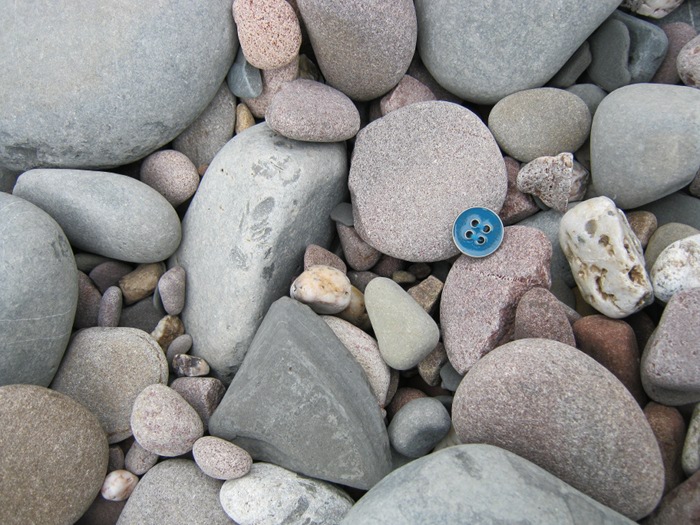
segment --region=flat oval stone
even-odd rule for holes
[[[531,461],[600,502],[636,521],[653,510],[661,498],[664,480],[663,464],[656,440],[642,411],[626,388],[606,369],[575,348],[553,341],[541,339],[526,339],[503,345],[479,361],[469,372],[456,391],[452,410],[453,424],[462,443],[484,443],[497,445]]]
[[[0,508],[0,522],[10,524],[39,523],[49,525],[60,525],[77,521],[88,508],[99,492],[107,472],[108,458],[108,443],[97,418],[82,405],[63,394],[35,385],[9,385],[0,387],[0,448],[11,452],[0,455],[0,485],[3,491],[3,504]]]
[[[27,383],[48,386],[56,373],[69,341],[78,302],[78,273],[71,248],[60,226],[45,212],[29,202],[0,191],[0,266],[2,273],[0,284],[0,374],[0,385]]]
[[[203,435],[203,424],[196,411],[174,390],[162,384],[153,384],[143,389],[134,401],[131,416],[131,428],[135,438],[144,449],[162,456],[168,457],[181,455],[190,451],[195,441]]]
[[[599,105],[591,129],[591,161],[592,181],[591,190],[595,194],[609,197],[622,209],[635,208],[659,199],[686,186],[693,180],[700,164],[700,91],[688,87],[657,84],[635,84],[617,90],[607,96]]]
[[[245,475],[249,472],[253,462],[248,452],[228,441],[212,436],[204,436],[197,440],[194,445],[192,451],[194,459],[200,469],[206,474],[216,479],[226,480],[239,478]]]
[[[494,5],[487,3],[465,5],[447,0],[416,0],[416,10],[420,27],[418,49],[424,64],[437,81],[449,91],[468,101],[483,104],[493,104],[512,93],[544,85],[567,61],[588,37],[619,5],[619,1],[607,0],[585,5],[575,0],[545,0],[535,4],[521,0]]]
[[[219,501],[219,491],[223,483],[204,474],[193,461],[185,459],[170,459],[159,463],[148,471],[139,482],[119,517],[118,525],[161,525],[165,523],[169,525],[231,525],[231,521],[223,510]]]
[[[348,183],[352,197],[355,229],[362,239],[381,252],[410,262],[428,262],[446,259],[459,253],[451,234],[454,219],[465,209],[478,206],[499,211],[505,199],[507,188],[507,177],[503,158],[493,136],[476,115],[465,108],[449,102],[433,101],[413,104],[392,112],[362,129],[356,138]]]
[[[700,288],[700,233],[674,242],[664,249],[656,259],[650,273],[655,295],[661,301],[667,302],[678,292],[695,288]]]
[[[379,97],[397,85],[409,66],[415,50],[417,35],[416,13],[411,0],[398,0],[388,3],[382,0],[368,0],[359,5],[352,2],[330,4],[324,0],[296,0],[321,71],[328,84],[341,91],[354,100],[366,101]]]
[[[571,266],[572,273],[585,301],[600,312],[612,318],[623,318],[642,309],[653,301],[653,289],[644,265],[643,252],[639,241],[632,231],[622,211],[608,197],[597,197],[583,202],[568,211],[561,220],[559,235],[560,246]]]
[[[174,266],[164,273],[158,281],[157,288],[165,311],[170,315],[179,315],[184,307],[186,294],[186,273],[183,267],[178,266]]]
[[[168,379],[168,365],[161,349],[155,341],[143,331],[132,328],[88,328],[77,333],[71,341],[60,367],[50,388],[69,396],[93,412],[106,432],[110,444],[120,442],[131,435],[130,418],[135,399],[146,386],[156,383],[166,384]]]
[[[265,119],[271,129],[286,137],[297,140],[315,142],[337,142],[347,140],[356,135],[360,128],[360,115],[352,101],[340,91],[319,82],[303,79],[297,79],[284,85],[272,99],[265,113]]]
[[[112,173],[81,170],[51,169],[37,169],[26,172],[20,176],[14,189],[14,194],[32,202],[52,216],[64,231],[72,246],[97,254],[129,262],[147,263],[161,261],[170,256],[179,245],[181,238],[180,219],[168,201],[154,189],[139,181],[127,176]]]
[[[499,145],[508,155],[523,162],[529,162],[538,157],[555,156],[563,152],[574,152],[584,143],[589,134],[591,123],[591,116],[586,105],[581,98],[567,91],[554,88],[539,88],[517,92],[502,99],[493,107],[489,115],[488,126]]]
[[[16,72],[0,80],[0,119],[3,135],[0,141],[0,165],[19,171],[40,167],[104,168],[123,165],[137,160],[172,140],[196,118],[214,97],[232,62],[238,46],[229,0],[217,0],[200,6],[185,0],[168,0],[161,4],[124,5],[120,3],[84,4],[67,11],[58,4],[47,5],[38,10],[33,5],[22,3],[7,5],[0,27],[1,44],[0,70]],[[172,30],[179,27],[188,27],[187,31]]]
[[[438,399],[428,397],[413,400],[406,404],[394,415],[388,428],[390,442],[394,450],[406,457],[413,458],[421,457],[431,451],[447,434],[451,427],[451,420],[448,411]]]
[[[245,524],[252,523],[259,525],[276,525],[282,523],[307,523],[311,524],[338,523],[352,506],[352,500],[338,488],[319,480],[304,477],[278,466],[267,463],[254,463],[249,474],[241,478],[226,481],[221,489],[220,496],[221,504],[228,516],[237,523]]]
[[[347,514],[341,525],[401,525],[484,523],[535,523],[541,525],[560,525],[564,523],[578,523],[617,525],[633,525],[634,522],[596,501],[535,464],[506,450],[485,444],[458,444],[411,462],[391,473],[360,499]]]

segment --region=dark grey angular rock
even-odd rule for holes
[[[329,217],[330,211],[346,198],[347,163],[345,145],[341,143],[322,144],[293,141],[276,134],[264,122],[235,136],[215,157],[205,175],[183,221],[183,240],[170,265],[181,265],[187,273],[187,300],[181,315],[187,331],[194,339],[192,354],[202,357],[210,364],[214,375],[226,383],[230,382],[240,364],[262,318],[272,302],[287,293],[293,276],[300,274],[305,248],[310,244],[328,246],[333,236],[333,223]]]
[[[663,30],[657,26],[640,18],[630,15],[617,9],[610,18],[624,22],[629,32],[630,44],[627,68],[630,74],[630,83],[637,83],[650,82],[665,57],[668,46],[668,38]]]
[[[379,407],[360,366],[325,322],[308,307],[284,296],[272,305],[257,333],[244,362],[209,422],[209,434],[230,440],[248,451],[254,459],[269,462],[305,475],[362,489],[369,489],[391,470],[391,460],[388,437]]]
[[[449,0],[416,0],[416,8],[419,24],[418,50],[425,66],[440,84],[451,92],[471,102],[492,104],[510,94],[523,90],[542,86],[560,69],[588,37],[619,5],[619,1],[580,2],[575,0],[547,0],[534,3],[520,0],[498,3],[462,3]]]
[[[231,521],[219,503],[219,492],[223,482],[210,477],[203,473],[193,461],[184,459],[171,459],[159,463],[146,472],[135,488],[121,514],[117,525],[161,525],[165,523],[169,525],[231,525]]]
[[[688,185],[694,178],[700,164],[700,91],[689,87],[660,84],[634,84],[617,90],[606,97],[598,107],[591,129],[591,166],[592,182],[589,191],[611,198],[619,208],[626,209],[638,207],[659,199]]]
[[[68,344],[78,301],[78,273],[70,245],[59,225],[46,213],[34,205],[18,197],[0,191],[0,327],[0,386],[17,383],[28,383],[48,386],[55,374]]]
[[[563,523],[578,523],[592,525],[634,525],[633,521],[595,501],[536,465],[508,451],[490,445],[471,444],[451,447],[414,461],[393,472],[379,483],[356,503],[340,524],[347,525],[420,525],[437,522],[443,525],[517,523],[545,525],[559,525]]]
[[[149,186],[128,176],[111,173],[82,170],[36,169],[21,174],[12,193],[39,206],[59,223],[73,246],[100,255],[130,262],[146,263],[162,261],[171,255],[179,245],[181,237],[180,220],[170,203],[159,193]]]
[[[227,83],[230,90],[233,95],[240,98],[254,98],[260,96],[263,90],[262,76],[260,70],[248,63],[242,50],[243,49],[239,49],[234,62],[229,71],[227,77]]]
[[[91,3],[74,5],[69,11],[59,4],[38,5],[32,1],[4,5],[0,29],[0,70],[14,72],[0,78],[0,166],[22,171],[38,167],[105,168],[133,162],[173,139],[199,115],[213,98],[232,62],[237,48],[236,29],[232,17],[230,0],[217,0],[201,5],[184,0],[167,0],[158,4]],[[186,27],[186,31],[173,30]]]
[[[627,26],[620,20],[611,17],[604,22],[591,36],[589,41],[592,55],[592,61],[587,71],[589,78],[597,85],[609,92],[629,84],[631,80],[631,75],[628,68],[628,63],[630,47],[630,35]]]

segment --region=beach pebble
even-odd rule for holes
[[[107,500],[112,501],[124,501],[131,495],[138,482],[139,478],[131,472],[127,470],[116,470],[110,472],[106,477],[100,491],[102,497]]]
[[[365,331],[369,332],[371,329],[371,323],[366,308],[364,295],[359,289],[351,285],[350,302],[347,308],[336,314],[337,317],[344,320]]]
[[[601,313],[612,318],[623,318],[642,309],[653,301],[654,294],[650,280],[645,268],[641,244],[630,228],[624,215],[608,197],[597,197],[580,203],[568,211],[561,220],[559,239],[560,245],[571,267],[572,273],[585,301]]]
[[[502,244],[493,254],[484,258],[473,258],[463,255],[455,261],[445,283],[440,304],[440,318],[443,341],[451,364],[461,374],[465,374],[477,361],[494,348],[512,339],[517,305],[522,296],[530,289],[536,287],[549,288],[551,282],[549,270],[552,251],[551,244],[545,235],[537,229],[517,225],[506,227]]]
[[[97,326],[102,327],[118,327],[121,315],[123,302],[122,290],[117,286],[110,286],[104,293],[102,296],[99,308],[98,315]]]
[[[700,402],[695,407],[692,414],[683,446],[682,453],[682,467],[685,474],[689,477],[700,470]]]
[[[644,16],[657,19],[663,18],[677,8],[683,3],[683,0],[623,0],[621,7],[629,9],[632,12]]]
[[[667,302],[678,292],[696,288],[700,288],[700,233],[674,242],[665,248],[656,259],[650,273],[651,280],[656,298],[661,301]]]
[[[181,377],[174,380],[171,384],[171,388],[180,394],[195,410],[203,422],[205,431],[207,430],[209,419],[223,398],[226,389],[222,382],[218,379],[210,377]]]
[[[390,368],[383,359],[378,346],[376,340],[362,330],[341,319],[324,315],[323,319],[361,366],[366,375],[373,393],[377,399],[378,405],[384,408],[391,378]]]
[[[575,84],[566,89],[567,91],[580,97],[584,102],[588,108],[592,118],[594,116],[598,106],[607,94],[604,90],[595,84],[584,83],[582,84]]]
[[[497,212],[504,202],[507,189],[507,177],[503,158],[493,137],[481,120],[466,108],[448,102],[432,101],[412,104],[393,112],[363,128],[356,137],[348,184],[351,192],[355,228],[360,237],[383,253],[409,262],[432,262],[460,254],[451,236],[453,221],[465,209],[476,206],[487,207]]]
[[[315,142],[340,142],[354,137],[360,128],[360,115],[352,101],[343,93],[327,85],[312,80],[298,79],[287,83],[275,94],[265,112],[265,118],[270,128],[282,135],[295,140]]]
[[[640,210],[625,213],[629,225],[635,235],[639,240],[642,248],[646,248],[651,237],[657,229],[657,220],[654,214],[647,211]],[[646,259],[646,251],[645,253],[645,261]]]
[[[161,301],[166,312],[170,315],[179,315],[184,307],[185,302],[186,280],[186,271],[180,266],[174,266],[161,275],[158,281],[157,286]]]
[[[177,207],[191,197],[195,192],[199,183],[199,177],[196,166],[185,154],[175,150],[162,150],[151,154],[142,162],[140,170],[140,180],[160,193],[173,207]]]
[[[129,471],[139,476],[141,476],[150,470],[157,462],[159,458],[157,454],[150,452],[142,447],[135,439],[133,441],[125,457],[125,468]]]
[[[553,157],[539,157],[529,162],[520,169],[517,178],[517,187],[519,191],[537,196],[547,206],[563,213],[567,211],[568,200],[572,188],[573,170],[573,155],[569,153],[562,153]]]
[[[681,483],[684,479],[682,464],[682,454],[684,442],[686,438],[686,424],[682,415],[676,408],[663,405],[650,401],[644,408],[644,413],[657,440],[664,465],[665,477],[664,494],[668,493]]]
[[[603,367],[578,350],[558,342],[544,339],[526,339],[508,343],[491,352],[472,367],[456,392],[452,409],[453,424],[462,443],[485,443],[499,446],[533,462],[584,493],[632,519],[640,519],[652,511],[662,496],[664,477],[663,463],[655,437],[641,409],[621,383]],[[588,436],[584,443],[581,439],[582,433]]]
[[[166,457],[182,455],[190,451],[195,441],[203,435],[203,424],[196,411],[174,390],[164,385],[155,384],[146,387],[138,395],[134,402],[131,417],[131,428],[135,438],[143,448],[153,453]]]
[[[617,9],[610,17],[624,23],[629,31],[630,39],[629,55],[627,67],[630,74],[630,84],[647,83],[651,80],[665,58],[668,47],[668,39],[664,31],[658,26],[638,17],[626,13]]]
[[[213,479],[202,472],[193,461],[186,459],[170,459],[159,463],[148,471],[140,480],[126,504],[119,518],[118,525],[158,525],[166,523],[170,525],[231,525],[231,521],[222,508],[219,499],[219,492],[223,481]]]
[[[273,98],[280,90],[285,83],[295,80],[299,77],[299,61],[297,56],[291,62],[278,68],[265,70],[261,72],[263,87],[262,91],[259,96],[250,98],[245,97],[241,99],[254,117],[263,119],[267,110]]]
[[[257,97],[261,94],[263,89],[262,78],[260,70],[252,65],[248,62],[242,49],[239,49],[235,59],[227,75],[227,83],[230,91],[235,97],[248,98],[253,98]]]
[[[506,226],[514,224],[538,212],[540,210],[533,200],[532,196],[519,190],[517,183],[517,179],[520,169],[520,163],[511,157],[506,156],[504,159],[506,166],[508,181],[506,198],[498,215]]]
[[[95,284],[103,295],[109,287],[117,285],[122,277],[134,270],[134,266],[121,261],[106,261],[94,267],[88,274],[90,278]]]
[[[555,156],[563,152],[575,152],[585,141],[591,128],[591,116],[586,105],[580,97],[564,90],[553,88],[536,88],[515,93],[498,101],[489,115],[488,126],[499,145],[508,155],[522,162],[529,162],[539,157],[548,156]]]
[[[581,45],[553,77],[548,81],[547,86],[556,88],[565,89],[573,85],[576,81],[585,71],[591,63],[592,57],[589,44],[586,40]]]
[[[153,339],[160,345],[164,352],[167,351],[171,343],[178,337],[184,334],[184,325],[181,319],[176,316],[167,315],[160,319],[156,326],[150,334]]]
[[[450,430],[451,422],[449,414],[443,405],[435,398],[426,397],[413,400],[406,404],[394,415],[388,428],[389,436],[392,447],[398,452],[406,457],[415,458],[423,456],[432,450],[438,442],[442,440]]]
[[[700,513],[700,473],[696,473],[665,496],[655,511],[644,521],[645,525],[676,525],[680,523],[692,523]]]
[[[97,326],[102,295],[95,285],[85,273],[78,271],[78,299],[75,314],[74,326],[78,329]]]
[[[576,342],[572,328],[567,318],[565,310],[562,304],[551,292],[544,288],[536,287],[526,292],[519,301],[515,313],[513,339],[538,338],[555,340],[571,346],[576,346]]]
[[[176,354],[172,360],[172,367],[178,377],[199,377],[208,375],[210,371],[210,368],[208,364],[203,358],[189,355],[187,354]]]
[[[340,257],[320,246],[313,244],[311,244],[306,247],[304,254],[304,271],[309,270],[311,266],[321,265],[333,267],[345,274],[347,271],[347,267]]]
[[[651,81],[654,83],[675,84],[679,83],[680,79],[677,64],[677,59],[681,49],[697,35],[697,31],[691,25],[681,22],[675,22],[662,25],[661,28],[666,34],[669,43],[666,55],[663,61]]]
[[[396,86],[388,93],[380,99],[380,110],[382,117],[390,112],[413,103],[437,100],[435,96],[431,90],[421,82],[409,75],[404,75]]]
[[[700,87],[700,59],[697,57],[700,52],[700,37],[696,36],[682,47],[677,58],[677,70],[681,81],[687,86],[695,88]]]
[[[418,365],[418,372],[422,379],[430,386],[439,386],[441,382],[441,369],[448,361],[447,354],[443,344],[439,342],[431,353],[426,356]]]
[[[115,173],[69,169],[34,169],[21,174],[14,188],[13,194],[30,201],[48,213],[61,227],[72,246],[89,252],[127,262],[150,263],[164,260],[174,252],[181,240],[180,219],[170,203],[156,190],[136,179]]]
[[[192,450],[193,456],[197,465],[205,474],[216,479],[224,480],[240,478],[249,472],[253,462],[248,452],[228,441],[218,438],[210,436],[205,436],[198,439],[195,443]]]
[[[176,337],[167,347],[166,354],[166,358],[169,364],[172,365],[174,357],[179,354],[187,354],[191,350],[193,343],[192,337],[188,334],[183,334]]]
[[[119,321],[119,326],[124,327],[138,328],[148,333],[153,332],[165,314],[164,310],[154,303],[152,297],[148,297],[130,306],[123,307]]]
[[[81,331],[73,337],[51,386],[52,389],[67,395],[79,402],[92,411],[101,423],[110,443],[120,442],[131,435],[130,420],[133,405],[137,396],[146,386],[156,383],[166,383],[168,379],[168,367],[161,349],[148,334],[134,328],[89,328]]]
[[[236,135],[255,125],[255,119],[253,115],[247,105],[243,103],[239,103],[236,107],[236,116],[235,133]]]
[[[405,261],[396,258],[385,254],[383,254],[378,262],[371,269],[371,271],[381,277],[391,278],[394,273],[405,268]]]
[[[341,202],[335,207],[333,209],[330,214],[330,217],[333,221],[338,222],[348,227],[354,227],[354,221],[352,209],[352,204],[348,202]]]
[[[302,38],[299,21],[294,10],[289,3],[283,0],[234,0],[233,5],[233,16],[236,23],[240,45],[247,61],[256,68],[263,69],[273,69],[286,65],[298,54]]]
[[[108,457],[107,440],[98,419],[80,403],[63,394],[40,386],[18,384],[0,387],[0,447],[7,452],[0,455],[0,485],[3,491],[3,504],[0,508],[0,522],[4,524],[27,524],[31,523],[53,525],[75,523],[89,507],[98,493],[107,473]]]
[[[697,322],[700,311],[700,288],[678,292],[671,298],[663,312],[657,328],[644,349],[641,360],[641,379],[645,390],[651,399],[666,405],[675,406],[700,402],[700,327]]]
[[[650,271],[659,255],[669,246],[675,242],[695,235],[700,235],[700,230],[686,224],[673,222],[669,222],[658,227],[649,239],[644,255],[647,270]]]
[[[381,0],[368,0],[360,6],[354,3],[330,4],[322,0],[296,0],[320,69],[328,84],[341,91],[354,100],[363,101],[374,99],[384,94],[399,83],[409,66],[415,50],[417,35],[417,25],[414,4],[409,0],[398,0],[388,4]]]
[[[367,243],[360,237],[354,227],[350,227],[346,226],[340,222],[336,222],[336,228],[345,259],[350,268],[362,272],[370,269],[378,262],[382,255],[378,250]]]
[[[124,464],[125,458],[124,453],[122,449],[119,445],[111,445],[109,448],[108,469],[108,473],[114,470],[120,470],[124,468]]]
[[[295,279],[290,289],[290,297],[308,305],[316,312],[320,314],[334,314],[344,310],[349,305],[351,296],[351,283],[345,274],[336,268],[323,265],[316,265],[311,267]]]
[[[119,286],[122,291],[124,304],[130,305],[152,294],[156,287],[159,279],[165,271],[165,266],[163,263],[140,264],[133,271],[123,276],[119,281]]]
[[[277,525],[283,523],[291,523],[325,524],[338,523],[352,506],[352,501],[342,490],[322,481],[301,476],[291,471],[270,463],[254,463],[249,474],[238,479],[232,479],[224,483],[220,492],[221,505],[229,517],[239,525]]]
[[[417,365],[434,349],[439,339],[440,333],[435,321],[426,313],[416,301],[395,282],[379,276],[368,284],[365,291],[365,303],[375,334],[382,357],[389,366],[398,370],[406,370]]]
[[[589,315],[581,318],[573,323],[573,332],[578,348],[601,364],[620,380],[643,408],[648,400],[641,383],[640,372],[640,352],[635,334],[630,325],[623,321],[608,318],[601,315]]]
[[[617,90],[607,96],[599,105],[591,130],[591,170],[593,177],[591,188],[595,195],[610,197],[621,209],[635,208],[657,200],[686,186],[693,180],[700,164],[700,91],[683,86],[674,86],[662,84],[634,84]],[[685,137],[680,142],[677,137]]]

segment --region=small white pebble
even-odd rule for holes
[[[106,477],[101,489],[101,494],[104,499],[111,501],[122,501],[128,499],[140,479],[137,476],[126,470],[116,470],[109,473]]]
[[[296,278],[290,289],[290,297],[311,307],[318,314],[334,314],[342,311],[350,305],[351,295],[351,284],[346,275],[338,269],[323,265],[313,265]]]

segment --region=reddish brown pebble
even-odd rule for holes
[[[380,110],[382,117],[391,112],[414,103],[420,102],[437,100],[431,89],[418,80],[409,75],[404,75],[397,85],[380,99]]]
[[[210,377],[182,377],[177,379],[171,384],[171,388],[180,394],[195,410],[202,420],[205,430],[208,428],[208,423],[209,419],[219,404],[224,395],[226,389],[222,382],[218,379]]]
[[[396,271],[402,270],[405,266],[405,261],[383,254],[378,262],[371,269],[371,271],[381,277],[391,278]]]
[[[120,279],[124,276],[134,270],[133,266],[120,261],[107,261],[96,266],[89,274],[90,279],[94,282],[102,294],[111,286],[118,285]]]
[[[408,402],[418,398],[427,397],[425,393],[416,388],[404,387],[397,389],[393,398],[386,408],[388,418],[391,419],[398,410],[408,403]]]
[[[503,205],[499,213],[499,216],[505,225],[511,225],[531,216],[540,211],[538,206],[535,203],[531,195],[524,193],[517,188],[517,178],[520,168],[520,164],[517,160],[506,156],[504,159],[506,166],[508,181],[508,187],[506,197]]]
[[[159,279],[165,271],[165,265],[162,263],[151,263],[149,264],[140,264],[136,269],[119,279],[119,286],[122,290],[124,303],[126,305],[130,305],[152,294],[156,287]]]
[[[362,271],[369,270],[378,262],[382,255],[379,251],[371,246],[360,238],[353,227],[348,227],[340,223],[335,223],[345,258],[349,266],[356,271]]]
[[[443,287],[443,282],[436,277],[430,275],[419,284],[410,288],[407,293],[422,306],[421,307],[428,313],[432,314],[440,298]]]
[[[647,402],[647,397],[642,387],[640,375],[640,354],[634,332],[630,326],[624,321],[611,319],[601,315],[591,315],[582,318],[574,323],[573,330],[579,348],[614,374],[626,387],[642,407]]]
[[[680,484],[684,479],[681,459],[686,431],[686,425],[682,415],[677,409],[650,401],[644,408],[644,413],[658,442],[664,464],[665,474],[665,481],[664,494],[668,493]]]
[[[102,295],[89,277],[84,272],[78,271],[78,300],[74,323],[75,328],[79,329],[97,326],[100,306]]]
[[[665,496],[655,511],[647,518],[643,521],[644,525],[679,525],[683,524],[696,525],[700,522],[700,470]]]
[[[640,241],[642,248],[646,248],[650,238],[656,230],[658,225],[656,216],[652,213],[647,211],[634,211],[625,213],[628,222],[633,232]]]
[[[514,325],[514,339],[536,338],[551,339],[575,347],[576,343],[571,325],[568,320],[562,304],[553,294],[544,288],[537,287],[530,290],[523,295],[518,304],[516,311]]]
[[[668,46],[666,55],[651,81],[653,83],[676,84],[680,81],[676,62],[679,54],[682,48],[697,35],[697,31],[689,24],[681,22],[672,23],[661,25],[661,29],[665,32],[668,39]]]
[[[434,350],[418,364],[418,372],[422,379],[430,386],[437,386],[441,384],[440,370],[444,364],[448,362],[447,354],[442,343],[438,343]]]
[[[344,262],[336,255],[322,247],[314,244],[307,245],[304,255],[304,271],[308,270],[310,266],[319,265],[323,265],[332,267],[337,269],[344,273],[347,273],[347,268]]]

